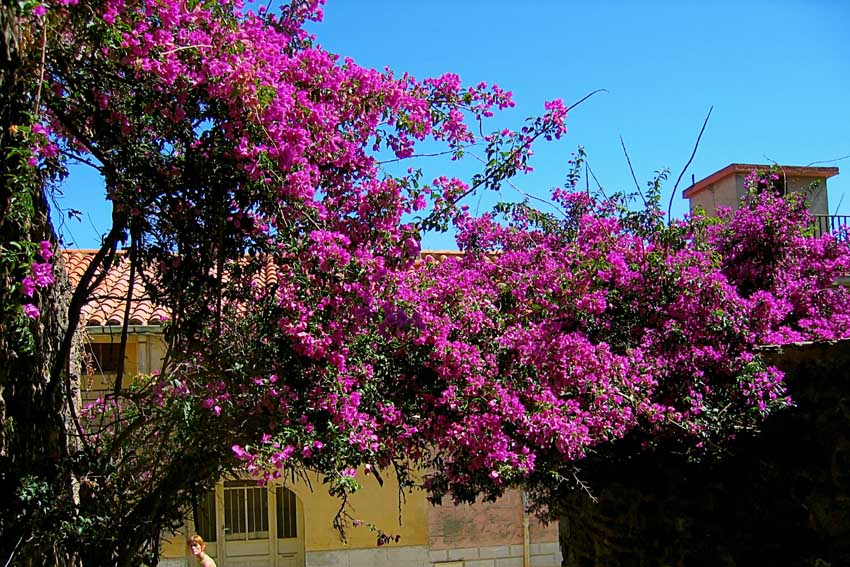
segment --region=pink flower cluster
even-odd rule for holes
[[[475,190],[498,189],[503,181],[528,170],[535,141],[564,135],[567,109],[561,100],[546,103],[544,116],[529,119],[518,131],[498,130],[486,137],[487,165],[468,182],[442,176],[423,188],[416,173],[396,177],[381,170],[375,156],[382,148],[406,159],[426,137],[444,144],[456,158],[472,139],[470,126],[513,104],[509,92],[483,84],[467,89],[453,73],[424,81],[361,67],[322,49],[302,28],[306,19],[321,19],[321,1],[292,1],[279,15],[244,11],[240,2],[189,3],[175,0],[61,0],[33,23],[55,18],[86,22],[85,38],[60,33],[45,49],[75,58],[98,83],[82,90],[75,76],[52,72],[44,110],[53,138],[69,152],[95,151],[115,169],[108,188],[117,219],[133,230],[139,255],[155,275],[153,290],[175,307],[174,328],[186,333],[174,366],[150,390],[154,401],[195,400],[198,418],[228,440],[223,445],[253,473],[268,480],[298,467],[317,469],[343,492],[354,485],[356,467],[424,466],[432,494],[470,500],[481,493],[494,497],[512,483],[543,487],[574,461],[630,440],[638,447],[674,441],[690,449],[716,443],[787,403],[780,373],[764,363],[756,347],[762,343],[850,336],[850,291],[833,282],[850,268],[849,248],[830,237],[813,238],[802,205],[761,194],[715,224],[696,218],[667,227],[654,209],[639,223],[616,203],[598,201],[568,188],[553,195],[564,217],[547,216],[526,206],[473,217],[458,201]],[[463,255],[438,262],[419,259],[420,226],[442,226],[453,221]],[[49,285],[53,274],[39,262],[23,290]],[[407,213],[425,210],[421,225],[409,223]]]
[[[433,470],[425,484],[436,498],[449,491],[460,501],[482,492],[494,496],[515,482],[539,488],[552,481],[548,473],[630,437],[652,444],[674,442],[696,451],[714,445],[743,428],[755,427],[764,415],[788,404],[780,371],[764,364],[757,346],[768,343],[850,336],[850,289],[834,284],[850,267],[850,249],[829,236],[813,238],[806,214],[791,214],[803,205],[762,195],[749,196],[740,212],[711,222],[699,218],[635,232],[609,203],[562,191],[555,198],[572,216],[544,229],[518,208],[506,219],[457,217],[464,255],[392,269],[385,263],[382,282],[373,281],[368,294],[352,282],[338,289],[356,290],[360,301],[338,301],[313,287],[311,300],[282,295],[287,306],[299,305],[297,327],[286,311],[279,326],[316,365],[311,380],[323,385],[307,393],[306,405],[317,404],[364,462],[386,464],[391,456],[403,453]],[[258,446],[239,450],[256,471],[281,462]],[[782,218],[781,237],[763,228]],[[329,267],[313,263],[311,283]]]
[[[45,288],[51,285],[56,281],[53,272],[53,267],[50,261],[53,256],[53,252],[50,242],[45,240],[40,242],[37,254],[42,261],[35,260],[31,265],[31,273],[23,278],[20,285],[23,295],[27,298],[33,298],[36,290]],[[25,315],[31,319],[39,318],[40,312],[37,306],[32,303],[24,303],[22,307]]]

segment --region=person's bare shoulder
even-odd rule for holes
[[[213,559],[207,556],[200,563],[201,567],[216,567],[216,564]]]

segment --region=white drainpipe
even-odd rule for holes
[[[530,539],[529,528],[530,522],[528,510],[528,498],[527,494],[524,490],[522,493],[523,519],[523,567],[531,567],[530,546]]]

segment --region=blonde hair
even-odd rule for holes
[[[187,546],[191,546],[193,544],[198,544],[203,552],[206,548],[206,544],[201,536],[196,534],[191,536],[187,540]]]

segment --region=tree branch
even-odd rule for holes
[[[623,151],[633,180],[635,184],[637,190],[642,200],[645,208],[647,206],[647,202],[643,194],[637,179],[625,145],[622,135],[620,135],[620,140]]]
[[[567,112],[568,112],[578,106],[585,101],[593,96],[598,93],[603,92],[607,94],[609,90],[600,88],[602,89],[597,89],[589,93],[583,97],[578,101],[567,107]]]
[[[850,155],[845,155],[838,158],[833,159],[829,160],[823,160],[811,162],[806,165],[806,167],[812,166],[818,164],[830,163],[834,163],[846,159],[850,158]]]
[[[122,324],[119,353],[120,353],[116,375],[115,382],[113,386],[113,394],[116,398],[121,390],[125,363],[124,365],[127,344],[129,321],[135,282],[137,259],[136,249],[137,245],[137,239],[131,236],[131,243],[129,253],[129,259],[130,263],[128,289],[125,301],[124,316]]]
[[[668,225],[671,223],[671,213],[673,201],[680,181],[693,160],[697,151],[702,136],[704,132],[713,109],[713,104],[707,114],[694,146],[692,153],[679,176],[675,184],[669,201],[667,213]]]

